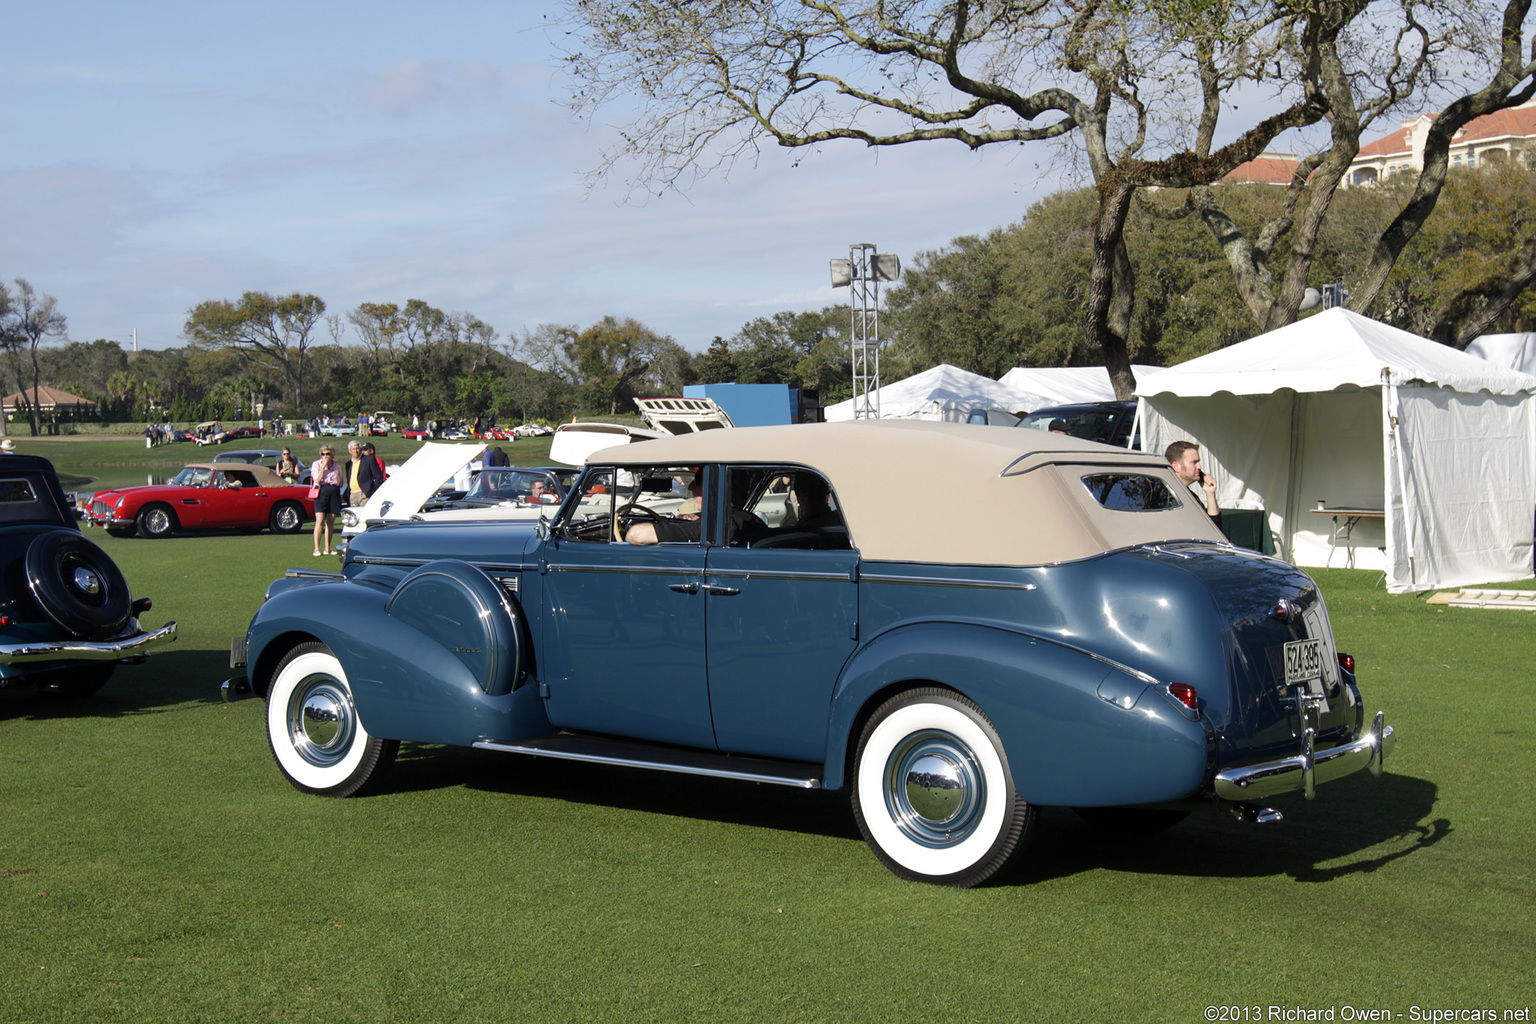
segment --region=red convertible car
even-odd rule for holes
[[[180,530],[269,527],[275,533],[296,533],[314,516],[313,500],[308,497],[308,487],[291,486],[266,467],[247,463],[190,463],[167,484],[100,491],[91,497],[85,514],[89,524],[103,526],[113,535],[129,536],[136,531],[146,538],[161,538]]]

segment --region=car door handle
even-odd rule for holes
[[[711,584],[705,584],[701,586],[707,593],[724,596],[734,596],[740,593],[739,588],[728,587]]]
[[[701,586],[696,582],[687,583],[673,584],[669,585],[669,589],[676,592],[688,594],[694,594],[698,592]]]

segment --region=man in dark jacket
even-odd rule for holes
[[[353,441],[348,444],[349,458],[344,468],[343,489],[349,498],[349,504],[353,507],[358,507],[364,504],[369,496],[376,490],[382,481],[382,476],[378,462],[375,458],[363,454],[360,442]]]

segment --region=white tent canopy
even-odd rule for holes
[[[998,379],[1003,385],[1041,396],[1045,399],[1029,410],[1058,405],[1113,401],[1116,397],[1106,368],[1100,367],[1015,367]],[[1133,365],[1132,369],[1139,384],[1146,384],[1162,368],[1143,365]]]
[[[1393,593],[1531,577],[1536,503],[1536,379],[1344,310],[1336,308],[1159,373],[1138,390],[1144,450],[1159,451],[1180,438],[1199,443],[1205,468],[1216,476],[1221,505],[1262,504],[1284,554],[1299,565],[1352,564],[1383,569]]]
[[[1536,374],[1536,333],[1518,333],[1483,335],[1473,341],[1466,349],[1467,353],[1486,360],[1500,366],[1514,369],[1522,372]]]
[[[967,413],[974,409],[993,409],[1011,412],[1052,404],[1047,399],[948,364],[940,365],[877,390],[880,418],[909,418],[964,421]],[[855,400],[851,399],[825,408],[824,415],[829,422],[854,419]]]

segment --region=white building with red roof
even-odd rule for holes
[[[1518,107],[1499,111],[1471,120],[1452,140],[1449,156],[1451,166],[1472,168],[1510,159],[1517,154],[1536,148],[1536,98]],[[1370,184],[1402,172],[1417,173],[1422,167],[1427,134],[1437,115],[1426,114],[1404,120],[1401,129],[1362,148],[1352,164],[1344,182],[1345,186]]]
[[[1453,138],[1449,153],[1450,166],[1471,168],[1510,159],[1520,153],[1536,151],[1536,98],[1518,107],[1495,112],[1472,120]],[[1360,149],[1342,183],[1344,187],[1372,184],[1402,172],[1417,173],[1422,167],[1427,133],[1438,114],[1422,114],[1403,121],[1401,129]],[[1299,162],[1295,154],[1265,153],[1241,165],[1223,178],[1223,182],[1289,184]]]

